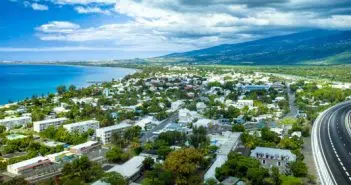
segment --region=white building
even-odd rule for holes
[[[66,118],[64,117],[62,118],[51,119],[40,121],[34,122],[33,125],[33,130],[37,132],[40,132],[46,129],[50,126],[55,126],[53,127],[57,128],[69,119]]]
[[[21,126],[25,126],[30,123],[32,122],[32,118],[30,117],[18,117],[14,118],[7,118],[0,120],[0,125],[6,126],[7,130],[11,129],[15,127]]]
[[[96,130],[96,136],[100,138],[101,142],[104,144],[110,143],[111,142],[111,138],[114,132],[115,133],[121,133],[125,131],[127,129],[131,127],[131,125],[124,123],[120,123],[122,124],[119,124],[107,127],[100,128]]]
[[[274,166],[278,167],[282,173],[283,172],[284,172],[288,166],[289,163],[292,162],[296,161],[296,155],[294,154],[289,150],[273,148],[261,147],[257,147],[253,150],[251,150],[251,154],[250,156],[259,160],[264,167],[270,168]]]
[[[193,122],[193,127],[202,127],[200,126],[207,128],[210,126],[215,124],[215,121],[210,119],[201,119],[197,120],[194,124]]]
[[[205,103],[203,102],[199,102],[196,104],[196,108],[198,112],[202,113],[206,108],[207,107]]]
[[[178,123],[183,124],[185,124],[190,123],[196,119],[199,119],[201,116],[195,111],[191,111],[187,109],[181,109],[180,111],[179,109],[178,118]]]
[[[66,130],[70,132],[74,132],[76,131],[80,133],[86,132],[90,129],[95,130],[99,128],[99,121],[93,120],[87,120],[89,121],[75,122],[77,123],[68,124],[63,126]]]
[[[94,141],[88,141],[88,142],[77,145],[74,146],[70,148],[70,152],[72,152],[72,153],[80,155],[88,153],[91,151],[99,149],[101,146],[102,145],[98,143],[100,142]]]
[[[252,108],[254,105],[254,101],[252,100],[237,100],[236,104],[238,108],[244,108],[246,106],[250,108]]]
[[[128,181],[133,181],[139,176],[141,169],[143,166],[143,162],[145,158],[144,156],[135,156],[123,164],[119,165],[116,165],[107,171],[108,172],[116,172],[120,174]],[[99,181],[94,182],[92,185],[110,185],[110,184],[99,180]]]
[[[134,126],[138,126],[142,128],[142,130],[145,130],[147,126],[148,127],[150,125],[155,124],[153,125],[157,125],[159,124],[159,120],[158,122],[154,117],[150,116],[147,116],[142,119],[138,121],[134,124]]]
[[[32,172],[36,170],[38,168],[40,168],[44,166],[49,166],[53,163],[46,157],[39,156],[34,158],[10,165],[7,166],[7,172],[18,175],[20,175]]]
[[[176,101],[171,103],[171,111],[175,111],[179,109],[184,105],[184,101],[180,100],[178,100]]]

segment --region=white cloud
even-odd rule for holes
[[[102,14],[107,14],[107,15],[111,14],[111,11],[109,10],[104,10],[98,7],[86,7],[78,6],[76,7],[75,8],[75,9],[78,13],[83,14],[97,13]]]
[[[50,0],[54,3],[56,4],[67,5],[65,4],[74,5],[87,5],[95,3],[96,4],[101,4],[112,5],[116,3],[116,0]]]
[[[74,31],[79,29],[81,27],[78,25],[70,22],[64,21],[53,21],[46,24],[42,25],[39,27],[37,27],[37,31],[38,30],[44,33],[73,33]]]
[[[182,0],[72,0],[57,0],[56,4],[63,4],[80,5],[74,8],[79,13],[100,13],[111,14],[115,13],[129,16],[130,21],[112,24],[102,25],[95,27],[82,27],[74,23],[56,21],[37,27],[38,35],[41,40],[50,41],[54,41],[77,42],[81,43],[88,42],[98,42],[105,41],[117,46],[122,46],[126,49],[135,51],[139,50],[146,51],[160,50],[169,51],[178,51],[202,48],[224,43],[232,43],[256,39],[274,35],[278,33],[293,32],[297,30],[316,28],[337,29],[351,29],[351,16],[347,15],[338,15],[337,12],[331,15],[320,13],[323,11],[316,11],[307,7],[318,6],[311,0],[270,0],[264,1],[258,0],[252,1],[248,4],[246,0],[219,0],[215,1],[207,0],[190,1]],[[114,5],[114,12],[102,8],[99,4],[108,5]],[[330,0],[321,0],[321,3],[329,6],[334,3]],[[299,9],[292,9],[294,4]]]
[[[33,3],[31,6],[33,10],[45,11],[49,9],[47,5],[40,4],[36,3]]]
[[[121,51],[121,49],[120,48],[104,47],[86,47],[78,46],[72,47],[51,47],[33,48],[23,48],[5,47],[0,47],[0,52],[44,52],[61,51]]]

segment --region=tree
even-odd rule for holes
[[[145,172],[145,178],[142,183],[144,185],[173,185],[175,184],[173,180],[172,174],[171,172],[164,169],[161,164],[155,164],[155,168],[153,170]]]
[[[270,176],[269,175],[268,170],[262,167],[258,167],[260,168],[249,168],[247,172],[247,178],[251,180],[252,184],[259,185],[263,184],[263,179]]]
[[[274,185],[281,185],[282,181],[280,178],[280,173],[278,168],[276,167],[272,167],[271,171],[271,175],[274,183]]]
[[[204,161],[203,154],[198,149],[190,148],[184,148],[186,149],[181,149],[171,152],[167,157],[164,163],[164,167],[165,169],[170,171],[175,175],[176,183],[176,184],[183,185],[189,184],[188,182],[191,178],[191,177],[195,175],[197,171],[201,166]],[[198,183],[201,183],[201,179],[200,182]]]
[[[154,159],[153,159],[150,157],[146,157],[143,162],[143,166],[144,170],[151,170],[155,162]]]
[[[207,135],[207,131],[205,127],[199,126],[201,127],[197,127],[193,128],[193,133],[190,137],[190,144],[197,148],[200,147],[204,147],[208,145],[209,143],[209,139]]]
[[[72,183],[72,180],[76,180],[78,182],[90,183],[99,179],[102,177],[104,172],[101,166],[97,163],[90,161],[89,160],[87,156],[83,156],[77,159],[76,159],[71,163],[66,163],[63,168],[62,170],[62,174],[61,179],[64,183],[64,184],[68,184]]]
[[[305,163],[301,161],[297,161],[295,162],[291,162],[289,165],[290,169],[292,173],[295,177],[306,177],[308,173],[308,171],[307,167]]]
[[[65,85],[60,85],[62,86],[58,86],[56,89],[56,90],[59,95],[63,95],[67,90]]]
[[[4,183],[1,184],[3,185],[27,185],[31,184],[22,177],[16,177]]]
[[[104,174],[103,178],[100,180],[103,182],[109,183],[111,185],[126,185],[127,183],[127,182],[122,175],[116,172],[109,172],[105,174]]]
[[[235,132],[244,132],[245,130],[245,129],[244,125],[240,124],[234,124],[232,128],[232,131]]]
[[[113,146],[115,147],[111,147],[113,148],[107,152],[106,153],[105,155],[108,160],[108,161],[116,163],[120,162],[124,162],[124,161],[128,160],[129,157],[127,153],[126,153],[119,147]]]

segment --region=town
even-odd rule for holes
[[[47,185],[51,184],[74,185],[86,184],[99,185],[173,185],[197,185],[201,184],[210,185],[241,185],[245,184],[264,185],[289,185],[316,184],[316,174],[311,153],[310,135],[312,124],[320,112],[337,103],[350,99],[351,95],[350,87],[345,84],[289,78],[258,72],[229,68],[182,66],[166,66],[162,67],[145,67],[122,79],[109,82],[98,83],[85,88],[59,86],[56,93],[38,97],[34,96],[22,101],[8,104],[0,107],[1,156],[0,160],[1,180],[2,184],[34,184]]]

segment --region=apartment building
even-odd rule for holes
[[[99,128],[99,121],[93,120],[89,120],[87,121],[77,122],[75,123],[63,125],[63,126],[67,131],[72,132],[77,132],[81,133],[86,132],[90,129],[95,130]]]
[[[69,119],[66,118],[65,117],[61,118],[51,119],[39,121],[33,123],[33,130],[37,132],[40,132],[46,129],[50,126],[55,126],[53,127],[57,128]]]
[[[96,136],[100,138],[101,142],[104,144],[110,143],[111,142],[111,138],[114,133],[122,133],[127,129],[131,127],[132,126],[126,123],[122,123],[120,124],[107,127],[100,128],[96,130]]]
[[[9,130],[13,128],[21,126],[25,126],[30,123],[32,122],[32,118],[27,116],[22,116],[24,117],[7,118],[3,119],[0,120],[0,125],[5,126],[7,130]]]

